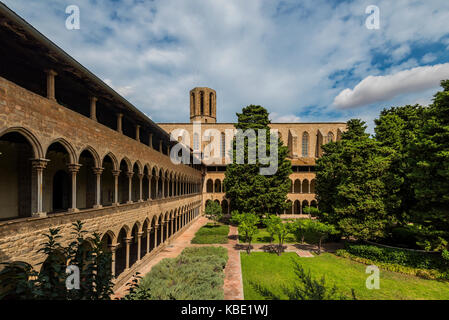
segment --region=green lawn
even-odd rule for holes
[[[275,292],[280,293],[279,288],[281,284],[287,285],[295,280],[292,259],[297,260],[306,270],[310,270],[315,278],[320,278],[325,275],[327,284],[332,286],[335,284],[342,292],[350,297],[352,287],[358,299],[379,299],[384,300],[393,299],[397,300],[428,299],[449,299],[449,283],[432,280],[425,280],[417,277],[380,270],[380,290],[368,290],[365,286],[366,279],[369,275],[365,274],[366,266],[356,262],[327,253],[311,258],[300,258],[294,253],[284,253],[280,257],[274,254],[255,252],[248,255],[242,252],[241,257],[243,281],[245,299],[249,300],[264,299],[251,287],[250,281],[259,283]]]
[[[224,244],[228,243],[229,226],[225,225],[216,225],[209,223],[198,230],[191,242],[193,244]]]

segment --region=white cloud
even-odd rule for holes
[[[280,115],[277,113],[274,112],[270,114],[270,116],[271,122],[276,123],[290,123],[301,122],[301,118],[293,114],[285,115]]]
[[[437,56],[432,53],[428,53],[424,55],[421,60],[424,63],[429,63],[435,61],[437,58]]]
[[[371,104],[377,102],[388,101],[402,94],[423,91],[432,88],[437,88],[442,80],[449,78],[449,63],[431,66],[417,67],[412,69],[401,71],[397,73],[385,76],[368,76],[352,89],[344,89],[334,100],[334,105],[339,108],[354,108]]]

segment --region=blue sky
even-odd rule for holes
[[[157,122],[189,122],[189,90],[198,86],[207,86],[217,90],[218,118],[220,122],[236,121],[235,113],[248,104],[260,104],[269,110],[272,120],[279,122],[301,121],[305,122],[342,121],[357,117],[367,121],[372,132],[372,122],[384,107],[416,103],[429,104],[442,79],[449,78],[449,1],[387,0],[354,1],[308,0],[297,1],[253,0],[69,0],[3,0],[3,2]],[[65,10],[68,5],[76,5],[80,7],[81,30],[68,30],[64,27],[67,16]],[[380,8],[380,30],[368,30],[365,25],[366,15],[365,10],[371,4]]]

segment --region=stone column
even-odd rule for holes
[[[118,195],[118,182],[119,176],[121,172],[120,170],[113,170],[112,173],[114,177],[114,201],[113,205],[116,206],[120,205],[119,204]]]
[[[36,191],[35,206],[34,211],[32,215],[34,217],[45,217],[47,216],[45,212],[43,212],[43,171],[46,167],[49,160],[43,159],[35,159],[37,160],[32,160],[32,166],[36,173],[36,185],[32,187],[34,187]]]
[[[96,203],[94,207],[94,208],[98,209],[102,208],[101,201],[101,175],[104,169],[102,168],[93,168],[93,171],[96,176]]]
[[[148,200],[152,200],[152,186],[151,188],[152,182],[152,177],[150,174],[148,175],[147,176],[149,182],[148,187]]]
[[[130,204],[132,204],[133,203],[132,198],[132,178],[134,174],[134,172],[127,172],[127,176],[129,181],[128,199],[127,203]]]
[[[165,241],[163,241],[164,225],[165,225],[164,221],[162,221],[161,228],[160,240],[161,244]]]
[[[149,147],[152,148],[153,148],[153,135],[151,132],[149,135]]]
[[[154,235],[154,248],[157,248],[158,246],[158,240],[157,242],[158,238],[157,240],[158,236],[158,231],[159,225],[157,224],[155,224]]]
[[[125,239],[126,247],[126,269],[127,271],[130,267],[130,245],[132,240],[132,236],[131,238],[127,238]]]
[[[47,98],[51,100],[56,101],[55,94],[55,78],[57,75],[57,73],[53,70],[49,69],[51,70],[46,70],[47,76]]]
[[[173,237],[174,233],[174,219],[173,217],[170,221],[171,236]]]
[[[143,180],[144,174],[138,174],[139,182],[139,202],[143,202]]]
[[[140,125],[136,125],[136,140],[140,142],[140,130],[141,126]]]
[[[162,186],[161,199],[165,199],[165,178],[162,178]]]
[[[156,182],[155,187],[156,187],[155,194],[155,199],[158,199],[159,197],[159,177],[157,174],[155,177]]]
[[[112,259],[111,263],[111,267],[112,277],[115,278],[115,274],[116,256],[116,250],[117,246],[115,245],[110,245],[109,248],[111,251]]]
[[[166,224],[165,232],[166,234],[166,240],[168,243],[169,236],[170,220],[171,219],[167,220],[165,224]]]
[[[90,100],[90,118],[95,121],[97,121],[96,112],[96,104],[98,100],[96,97],[91,97]]]
[[[124,115],[122,113],[118,113],[117,116],[117,130],[119,133],[123,133],[122,126],[122,120]]]
[[[79,172],[81,165],[79,164],[72,164],[68,165],[69,172],[71,172],[72,176],[72,208],[68,210],[71,212],[75,212],[79,211],[77,208],[77,173]]]
[[[137,235],[137,239],[138,241],[137,246],[138,244],[137,249],[137,261],[140,261],[141,259],[141,242],[142,234],[143,236],[144,232],[139,232]]]
[[[151,231],[151,227],[148,227],[146,231],[147,235],[146,240],[147,244],[146,249],[147,247],[146,251],[146,253],[147,255],[150,251],[150,241]]]

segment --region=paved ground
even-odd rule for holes
[[[204,217],[200,217],[179,236],[145,265],[141,266],[137,271],[142,275],[144,275],[151,271],[152,267],[165,258],[176,258],[186,247],[219,246],[227,248],[229,258],[225,268],[224,291],[224,296],[225,300],[244,300],[240,255],[240,251],[246,251],[247,246],[238,242],[238,228],[234,226],[230,226],[229,236],[229,240],[228,244],[192,244],[190,243],[197,231],[210,221]],[[296,252],[301,257],[311,258],[314,255],[309,251],[318,249],[317,247],[308,245],[289,244],[284,246],[284,252]],[[259,252],[272,250],[268,244],[254,244],[251,251]],[[125,294],[127,287],[125,285],[115,291],[114,297],[121,297]],[[326,251],[332,251],[336,248],[331,247],[329,248],[322,248]]]

